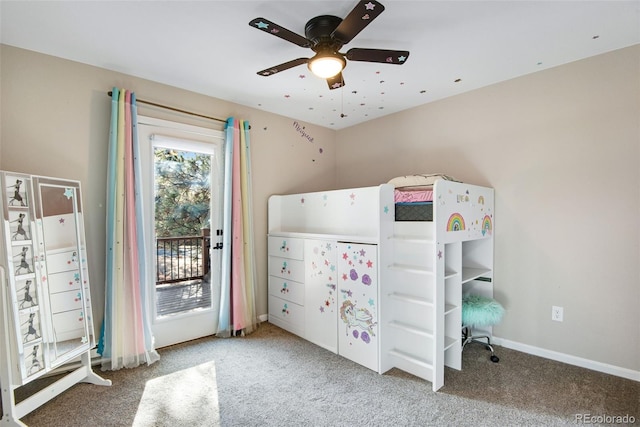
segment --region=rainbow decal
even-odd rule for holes
[[[446,230],[449,231],[460,231],[465,230],[465,224],[464,219],[461,214],[457,213],[453,213],[449,218]]]
[[[483,236],[487,233],[491,234],[492,230],[492,222],[490,216],[486,215],[485,215],[482,222],[482,234]]]

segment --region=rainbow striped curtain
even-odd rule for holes
[[[153,346],[153,340],[148,313],[148,301],[146,293],[147,277],[143,215],[136,215],[136,212],[143,212],[141,191],[140,160],[137,132],[137,112],[135,93],[113,87],[107,178],[107,188],[105,312],[98,349],[103,358],[102,369],[112,370],[135,367],[143,363],[151,364],[160,358]]]
[[[256,277],[253,232],[253,216],[251,198],[251,182],[249,122],[228,118],[225,128],[225,169],[223,229],[223,248],[231,248],[223,251],[222,258],[222,267],[220,309],[217,335],[225,337],[250,333],[257,327],[257,320],[255,304],[255,291]]]

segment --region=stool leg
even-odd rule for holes
[[[475,342],[485,345],[485,348],[490,351],[491,351],[490,360],[495,363],[499,363],[499,358],[495,354],[494,349],[490,342],[490,337],[486,335],[478,336],[473,336],[471,330],[467,325],[462,328],[462,338],[463,340],[461,348],[464,350],[464,348],[468,343]],[[486,343],[479,341],[486,338]]]
[[[483,344],[491,353],[490,360],[495,363],[499,363],[499,359],[495,354],[493,347],[490,342],[490,337],[486,335],[482,335],[484,336],[472,336],[470,341],[474,341]],[[479,340],[486,338],[487,342],[486,344]]]

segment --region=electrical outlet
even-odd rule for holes
[[[563,307],[553,306],[552,307],[552,315],[551,317],[553,321],[563,322]]]

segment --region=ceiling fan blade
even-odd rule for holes
[[[331,90],[340,88],[344,86],[345,86],[344,80],[341,72],[336,75],[332,77],[326,79],[328,85]]]
[[[338,26],[334,31],[332,35],[335,39],[339,40],[342,44],[346,44],[350,41],[379,15],[385,10],[384,6],[376,1],[372,0],[361,0],[356,6]]]
[[[345,55],[348,60],[356,61],[373,62],[393,64],[398,64],[400,65],[405,63],[409,55],[409,51],[375,49],[358,48],[351,48]]]
[[[249,25],[253,27],[302,47],[307,48],[311,46],[311,42],[306,38],[270,21],[260,17],[261,18],[256,18],[249,22]]]
[[[277,73],[294,67],[300,65],[304,64],[308,62],[308,58],[299,58],[266,69],[261,71],[257,72],[258,75],[265,76],[270,76]]]

